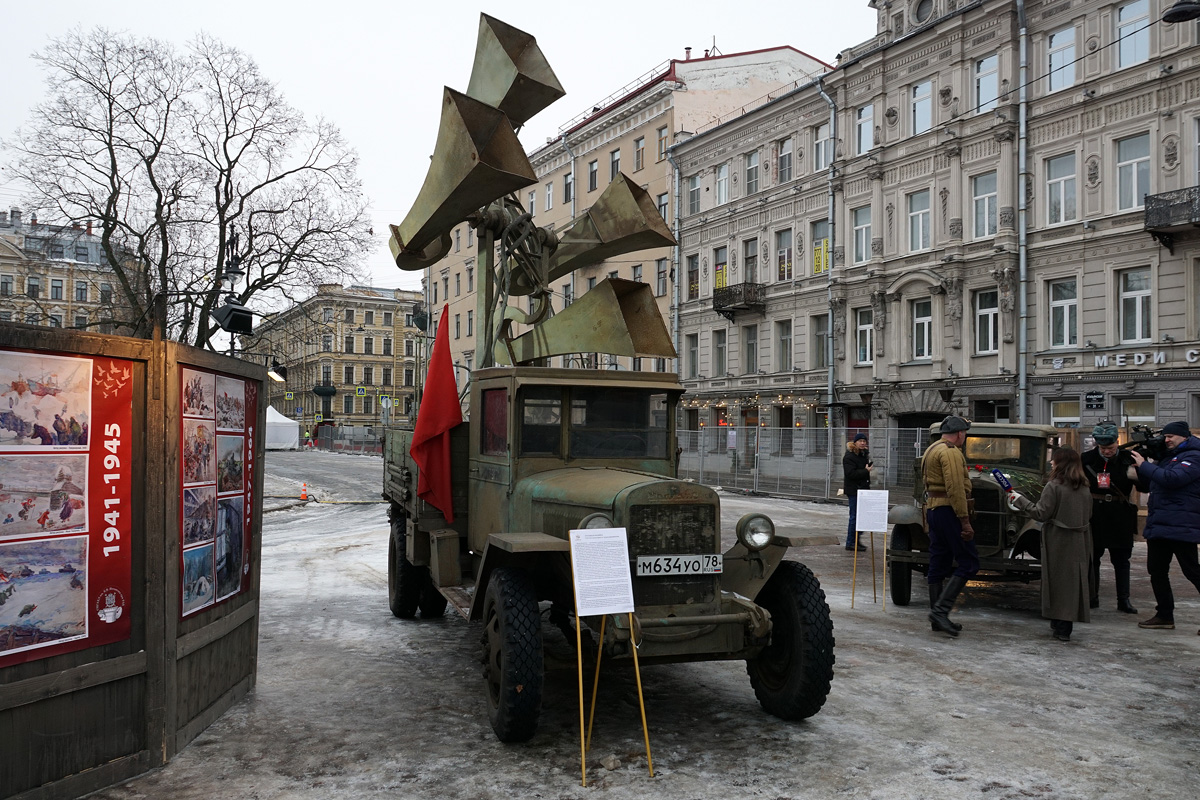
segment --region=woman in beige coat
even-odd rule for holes
[[[1089,522],[1092,509],[1092,501],[1086,474],[1083,470],[1079,453],[1068,446],[1054,449],[1051,459],[1051,475],[1037,503],[1014,492],[1014,504],[1033,518],[1043,522],[1041,541],[1042,558],[1041,599],[1043,616],[1050,619],[1054,638],[1069,642],[1074,622],[1090,622],[1089,601],[1089,581],[1092,544]]]

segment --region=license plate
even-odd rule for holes
[[[705,554],[703,555],[681,555],[639,556],[636,563],[636,573],[638,577],[710,574],[720,574],[723,568],[723,556],[719,554]]]

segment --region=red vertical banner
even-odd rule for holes
[[[133,470],[133,361],[22,351],[0,351],[0,667],[128,639],[131,630],[132,492]]]

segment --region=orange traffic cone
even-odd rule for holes
[[[302,489],[300,497],[301,500],[308,500],[307,487],[307,483],[302,483]]]

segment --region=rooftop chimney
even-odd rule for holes
[[[685,47],[685,60],[690,61],[692,47]]]
[[[10,218],[14,228],[21,228],[21,210],[15,207],[10,209]]]
[[[31,216],[30,220],[31,226],[36,226],[37,224],[37,218],[36,213],[32,213]]]
[[[91,236],[93,232],[93,222],[89,219],[86,225],[86,231],[87,235]]]

